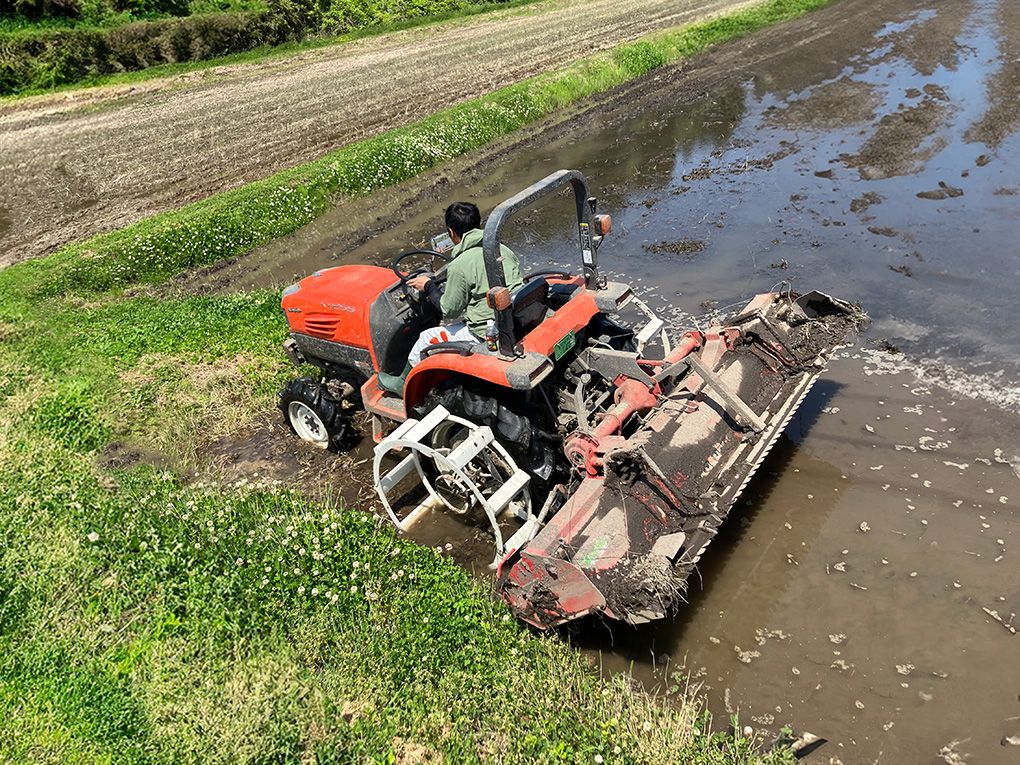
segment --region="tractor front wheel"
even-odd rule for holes
[[[345,411],[342,401],[331,395],[325,386],[307,376],[290,381],[280,394],[279,406],[290,429],[303,440],[319,448],[336,450],[341,449],[352,429],[351,418]]]

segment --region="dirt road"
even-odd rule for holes
[[[0,265],[43,254],[63,244],[128,224],[141,218],[231,188],[316,157],[338,147],[422,117],[451,104],[474,97],[658,29],[681,25],[748,3],[729,0],[554,0],[512,10],[371,38],[262,63],[219,68],[139,84],[73,92],[24,100],[0,108]]]

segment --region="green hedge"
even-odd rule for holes
[[[125,18],[134,19],[168,16],[185,16],[189,14],[189,0],[4,0],[0,5],[0,19],[13,19],[31,23],[54,21],[69,23],[82,22],[96,24]]]
[[[305,7],[285,1],[273,3],[270,10],[260,12],[220,13],[133,23],[111,28],[78,28],[33,30],[0,36],[0,95],[50,88],[99,76],[138,70],[162,64],[205,60],[262,46],[300,40],[317,26],[318,18]]]
[[[510,0],[489,0],[481,4],[476,0],[269,0],[267,10],[217,13],[136,22],[110,27],[88,26],[27,28],[0,34],[0,96],[37,91],[161,65],[204,61],[261,47],[299,41],[319,33],[338,35],[371,26],[477,9]]]

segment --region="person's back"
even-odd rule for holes
[[[420,362],[422,349],[429,345],[453,341],[467,341],[482,342],[489,324],[496,317],[486,301],[490,284],[485,266],[480,212],[474,203],[459,202],[450,205],[444,213],[448,232],[455,245],[451,253],[452,259],[447,267],[445,287],[441,296],[435,280],[428,275],[421,275],[409,280],[408,285],[423,293],[423,298],[433,301],[441,310],[443,324],[423,330],[412,348],[404,372],[398,376],[381,371],[378,376],[379,384],[386,390],[397,393],[402,392],[404,380],[412,367]],[[519,260],[509,247],[501,245],[500,256],[506,285],[511,292],[523,285]]]
[[[460,243],[455,246],[451,254],[454,258],[447,268],[447,282],[440,302],[445,323],[462,316],[469,330],[475,337],[484,338],[489,322],[494,319],[493,310],[488,306],[486,296],[490,286],[486,269],[482,245],[483,230],[476,228],[464,233]],[[506,285],[511,292],[523,285],[519,259],[508,246],[501,245],[500,258],[502,262]]]

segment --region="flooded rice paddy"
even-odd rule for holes
[[[702,684],[716,713],[739,713],[741,724],[773,731],[788,723],[828,739],[810,762],[987,763],[1020,761],[1020,382],[1020,102],[1020,5],[1012,0],[844,0],[813,16],[710,54],[709,61],[659,75],[481,170],[464,161],[429,177],[435,188],[378,225],[380,235],[335,255],[354,208],[365,219],[372,209],[347,207],[254,257],[250,278],[266,284],[337,262],[379,262],[440,229],[441,200],[475,199],[485,208],[560,166],[585,171],[616,227],[600,254],[605,272],[632,283],[680,331],[784,281],[801,290],[816,288],[864,303],[873,325],[832,363],[704,560],[686,607],[674,620],[638,630],[595,624],[570,637],[611,671],[629,672],[653,691],[689,675]],[[551,203],[518,222],[509,240],[530,269],[575,262],[567,199]],[[453,537],[458,559],[477,557]]]

